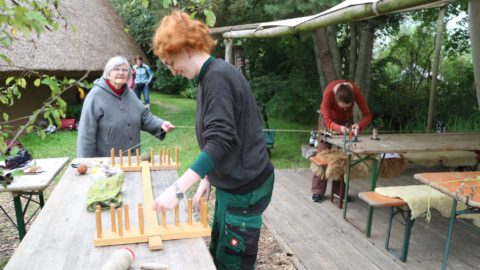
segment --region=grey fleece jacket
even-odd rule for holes
[[[111,90],[104,79],[100,78],[95,81],[93,87],[86,97],[83,106],[78,130],[77,147],[77,157],[103,157],[110,156],[111,148],[115,148],[118,156],[118,149],[126,150],[130,148],[135,149],[139,148],[140,138],[140,130],[146,131],[160,139],[165,138],[165,133],[161,128],[163,120],[153,115],[127,86],[122,95],[119,96]]]
[[[204,75],[200,80],[197,96],[196,127],[197,138],[200,148],[208,154],[214,161],[214,169],[207,174],[212,185],[222,189],[233,191],[249,186],[255,187],[264,182],[273,172],[273,167],[270,162],[265,145],[260,118],[257,109],[256,101],[251,91],[249,84],[245,78],[234,66],[219,59],[215,59],[208,66]],[[247,187],[245,191],[252,190]]]

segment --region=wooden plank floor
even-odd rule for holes
[[[342,210],[333,205],[327,196],[321,203],[312,203],[310,191],[312,174],[309,169],[283,169],[275,171],[276,179],[272,201],[264,216],[265,224],[272,232],[286,251],[294,254],[294,261],[298,269],[435,269],[440,269],[448,225],[448,219],[440,216],[436,211],[432,211],[432,221],[427,224],[423,218],[417,219],[412,230],[408,259],[405,264],[384,249],[384,243],[388,212],[388,208],[376,208],[374,212],[372,234],[369,239],[364,234],[367,212],[367,204],[357,197],[358,192],[368,190],[370,179],[356,179],[352,180],[349,194],[352,196],[347,215],[348,222],[342,218]],[[480,269],[480,233],[456,221],[453,235],[448,264],[448,269]],[[413,174],[428,171],[441,171],[440,167],[432,169],[410,166],[401,177],[390,179],[379,179],[378,186],[391,186],[421,184],[413,179]],[[399,223],[402,219],[398,215],[394,222],[390,246],[400,251],[404,227]]]

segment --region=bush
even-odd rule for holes
[[[173,76],[169,69],[167,68],[157,59],[155,64],[157,68],[154,72],[154,77],[156,78],[151,88],[154,90],[160,91],[165,94],[180,94],[181,92],[189,87],[189,80],[180,76]]]
[[[83,103],[79,104],[68,104],[67,107],[66,114],[65,118],[72,118],[79,119],[80,117],[83,105]]]

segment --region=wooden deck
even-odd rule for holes
[[[372,238],[367,238],[364,233],[367,215],[367,204],[357,197],[358,192],[369,190],[370,179],[352,179],[350,193],[352,201],[349,205],[347,216],[348,222],[342,219],[342,211],[329,201],[328,196],[320,203],[311,202],[310,186],[312,174],[309,169],[289,169],[285,170],[276,170],[276,180],[272,202],[265,213],[265,223],[286,251],[294,254],[294,261],[298,269],[436,269],[440,269],[448,226],[448,219],[440,216],[436,211],[432,211],[432,221],[427,224],[423,218],[418,218],[413,226],[407,263],[403,263],[384,248],[385,233],[387,225],[388,208],[376,208],[374,212],[372,232]],[[456,221],[453,235],[448,264],[448,269],[480,269],[480,233]],[[391,179],[379,179],[377,186],[390,186],[422,184],[413,179],[413,174],[430,171],[440,171],[445,169],[436,168],[430,169],[411,166],[402,176]],[[390,246],[399,251],[401,247],[403,236],[403,226],[399,222],[402,217],[396,216],[393,227]]]

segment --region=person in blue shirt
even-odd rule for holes
[[[153,73],[151,69],[148,65],[144,64],[141,56],[137,55],[135,59],[136,64],[134,65],[135,75],[135,87],[134,92],[141,101],[141,95],[143,91],[144,103],[147,108],[149,108],[149,102],[150,104],[149,95],[149,85],[153,78]]]

